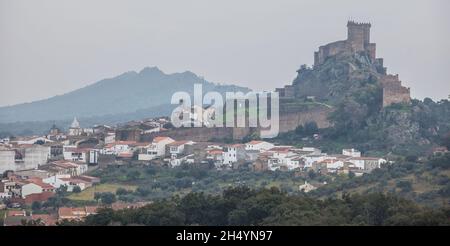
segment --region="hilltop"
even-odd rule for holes
[[[303,64],[298,71],[298,75],[291,84],[277,90],[280,95],[280,128],[285,132],[292,131],[280,136],[279,140],[287,144],[306,144],[298,140],[302,137],[291,133],[309,123],[316,124],[322,136],[322,140],[312,144],[323,147],[328,145],[331,150],[346,147],[356,147],[363,151],[376,151],[387,154],[392,152],[407,155],[411,153],[422,154],[433,146],[440,145],[440,141],[450,130],[450,104],[448,100],[434,102],[428,98],[423,101],[410,98],[410,89],[403,86],[398,74],[389,74],[384,64],[384,59],[376,56],[376,44],[370,41],[370,24],[348,21],[347,26],[347,39],[330,43],[319,47],[318,51],[314,53],[314,67],[309,67]]]

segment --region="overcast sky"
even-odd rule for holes
[[[166,73],[181,72],[189,70],[212,82],[233,83],[257,89],[271,89],[291,83],[301,64],[312,64],[314,51],[321,45],[346,38],[346,23],[349,18],[372,23],[371,38],[377,45],[377,56],[383,57],[390,73],[398,74],[405,85],[411,88],[412,96],[418,98],[431,97],[435,99],[447,98],[450,93],[450,18],[448,12],[450,5],[448,0],[416,1],[345,0],[341,1],[257,0],[217,0],[105,1],[81,0],[65,1],[59,0],[0,0],[0,106],[32,101],[68,92],[106,78],[115,76],[131,70],[139,71],[146,66],[157,66]]]

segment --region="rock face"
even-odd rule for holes
[[[386,140],[394,144],[402,144],[407,143],[420,138],[419,127],[419,123],[411,121],[411,113],[402,111],[383,111],[383,121],[387,123],[385,127]]]
[[[318,51],[314,55],[314,67],[309,69],[305,64],[297,71],[298,75],[291,85],[276,89],[280,96],[280,130],[285,131],[295,129],[299,124],[303,124],[309,121],[315,121],[321,129],[331,125],[326,116],[350,97],[358,102],[362,102],[370,108],[376,108],[380,109],[396,103],[410,103],[410,89],[402,86],[397,75],[390,75],[386,73],[386,69],[383,65],[383,58],[376,58],[376,44],[370,42],[370,30],[371,24],[349,21],[347,25],[348,33],[347,39],[320,46]],[[307,103],[310,107],[304,107]]]

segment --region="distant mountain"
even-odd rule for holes
[[[135,117],[149,117],[164,114],[170,111],[170,102],[173,93],[177,91],[186,91],[192,95],[195,82],[203,84],[203,92],[210,91],[217,91],[222,94],[227,91],[239,91],[246,92],[250,89],[233,85],[222,85],[209,82],[193,73],[188,71],[181,73],[166,74],[156,67],[147,67],[138,73],[133,71],[125,73],[116,77],[102,80],[93,84],[66,94],[39,101],[4,107],[0,107],[0,123],[7,123],[37,121],[58,121],[72,119],[73,117],[97,119],[115,119],[112,121],[117,121],[122,118],[129,120]],[[169,106],[166,111],[165,105]]]

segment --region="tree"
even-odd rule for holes
[[[416,155],[409,155],[407,156],[406,156],[405,160],[409,162],[417,162],[418,158]]]
[[[109,205],[115,202],[116,201],[116,197],[113,193],[109,192],[104,192],[106,193],[101,193],[101,198],[100,198],[102,203],[104,204]]]
[[[45,141],[41,140],[37,140],[34,144],[41,145],[45,144]]]
[[[350,171],[348,174],[348,177],[351,179],[355,177],[355,173]]]
[[[304,133],[307,135],[312,135],[318,133],[318,128],[317,123],[313,121],[314,122],[307,122],[304,127]]]
[[[402,192],[408,192],[412,190],[412,183],[410,181],[404,180],[402,180],[397,182],[396,186],[402,190]]]
[[[303,136],[304,133],[304,129],[303,125],[300,125],[296,127],[295,132],[297,135],[302,136]]]
[[[40,202],[36,201],[35,200],[32,204],[32,206],[31,206],[33,211],[35,211],[40,210],[42,206]]]
[[[129,193],[129,191],[123,188],[118,188],[116,191],[116,195],[120,196],[121,195],[125,195]]]
[[[137,170],[136,170],[129,172],[127,175],[127,180],[132,181],[137,180],[141,175],[141,173]]]
[[[94,200],[96,200],[97,204],[101,198],[101,193],[97,192],[95,192],[94,195]]]
[[[77,185],[78,186],[74,186],[72,190],[73,193],[80,193],[81,192],[81,188]]]
[[[314,179],[317,175],[315,171],[313,170],[309,170],[308,172],[308,176],[310,179]]]

